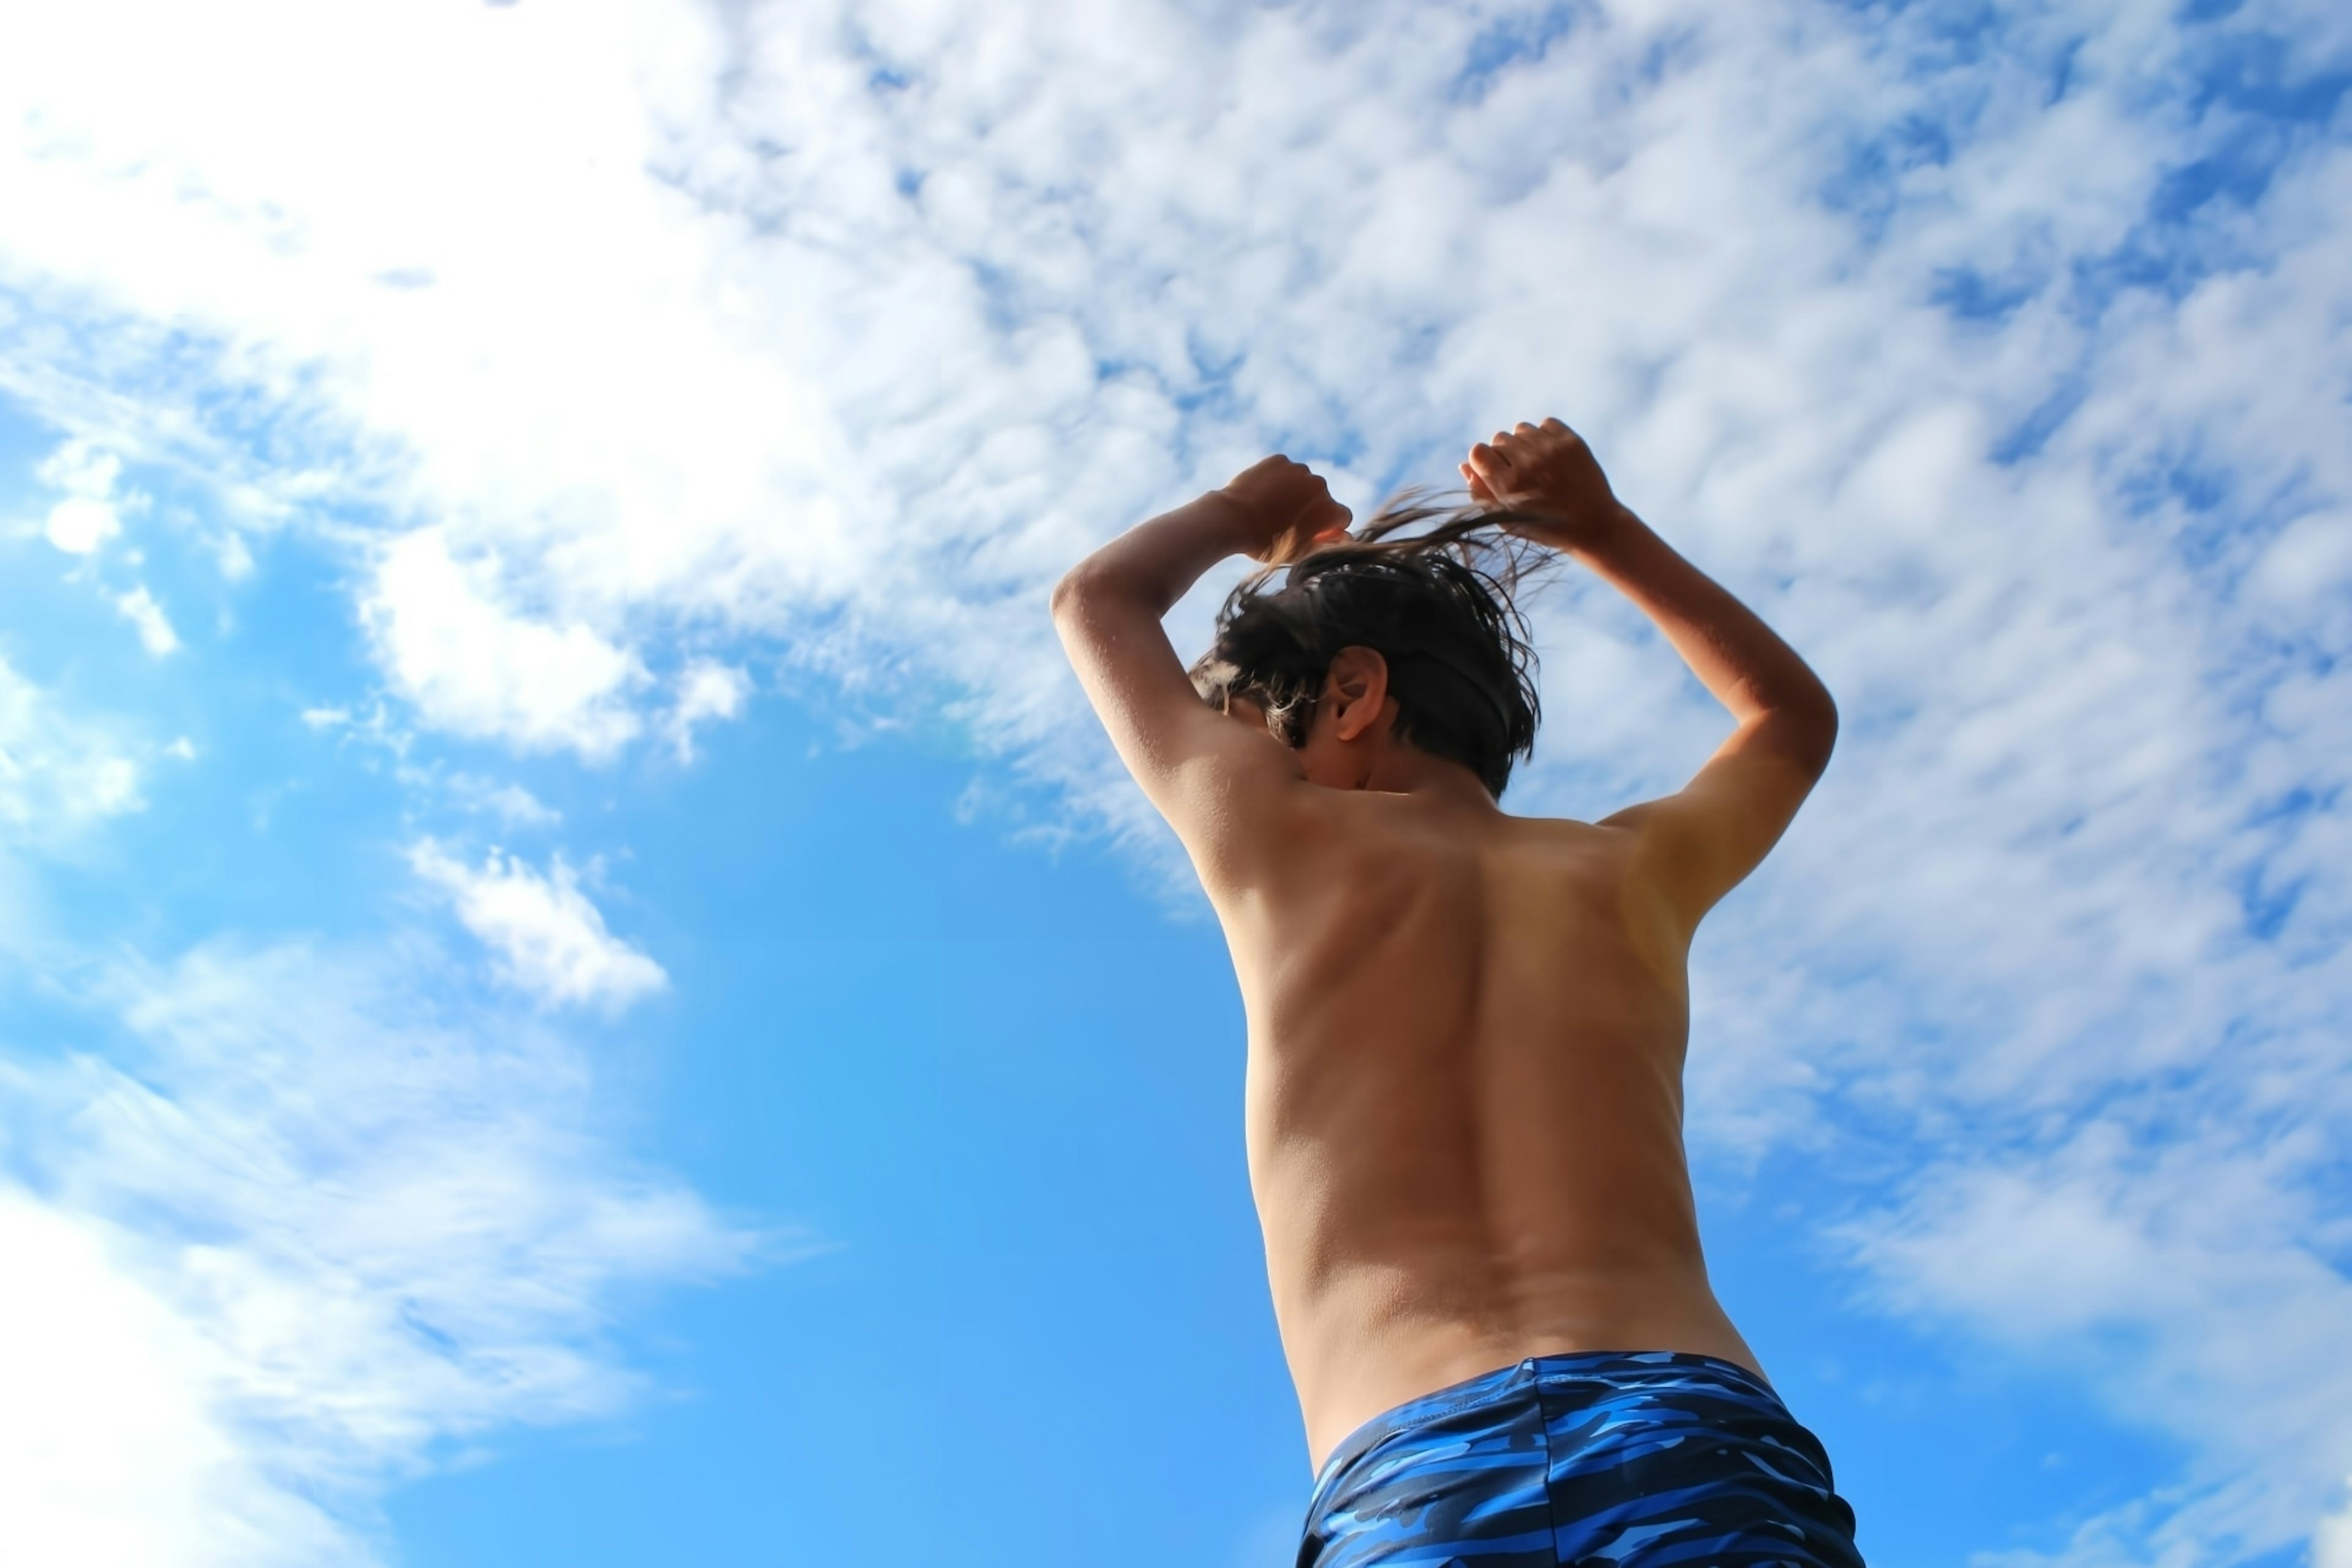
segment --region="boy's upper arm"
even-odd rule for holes
[[[1637,855],[1688,934],[1712,907],[1755,868],[1780,839],[1826,765],[1835,721],[1783,710],[1769,710],[1744,721],[1678,794],[1633,806],[1606,818],[1601,825],[1629,829],[1637,835]]]
[[[1091,592],[1075,582],[1055,595],[1055,626],[1084,689],[1120,756],[1146,795],[1171,824],[1204,875],[1230,868],[1270,831],[1267,812],[1280,795],[1303,785],[1303,773],[1294,752],[1273,736],[1216,711],[1200,697],[1151,609],[1115,592]]]

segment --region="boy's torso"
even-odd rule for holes
[[[1246,888],[1212,886],[1248,1009],[1247,1148],[1278,1323],[1318,1466],[1355,1426],[1409,1399],[1529,1356],[1588,1350],[1683,1350],[1757,1365],[1708,1289],[1681,1139],[1681,1074],[1688,1024],[1684,939],[1648,889],[1629,831],[1517,816],[1423,795],[1306,789],[1265,828],[1281,841]]]

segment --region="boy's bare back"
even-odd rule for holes
[[[1515,512],[1514,531],[1577,559],[1641,607],[1735,721],[1733,733],[1683,790],[1591,824],[1506,815],[1496,779],[1413,744],[1400,720],[1396,666],[1374,648],[1329,649],[1308,728],[1278,740],[1266,712],[1245,702],[1204,705],[1159,622],[1206,567],[1236,552],[1278,561],[1339,536],[1349,516],[1303,467],[1270,458],[1219,490],[1131,530],[1073,570],[1055,594],[1055,619],[1089,696],[1137,780],[1181,837],[1225,930],[1248,1014],[1247,1148],[1278,1324],[1317,1464],[1359,1425],[1415,1397],[1524,1359],[1581,1351],[1687,1351],[1760,1370],[1708,1287],[1681,1136],[1688,942],[1705,913],[1769,851],[1825,765],[1837,727],[1834,704],[1794,651],[1617,502],[1580,437],[1551,420],[1475,446],[1463,469],[1476,501]]]
[[[1246,1142],[1276,1315],[1317,1464],[1361,1422],[1410,1398],[1529,1355],[1633,1347],[1688,1350],[1757,1364],[1708,1289],[1681,1140],[1681,1079],[1687,1023],[1684,938],[1641,866],[1633,830],[1508,816],[1482,799],[1323,790],[1294,796],[1264,824],[1286,846],[1276,870],[1246,892],[1216,897],[1249,1016]]]

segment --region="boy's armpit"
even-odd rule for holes
[[[1233,883],[1251,880],[1253,867],[1281,849],[1290,831],[1295,796],[1309,787],[1295,752],[1268,733],[1253,732],[1241,722],[1203,708],[1213,721],[1231,731],[1190,754],[1148,793],[1178,836],[1204,881]]]
[[[1603,820],[1601,826],[1629,829],[1636,835],[1636,866],[1655,882],[1686,933],[1695,930],[1706,912],[1755,868],[1780,838],[1825,767],[1830,744],[1818,721],[1769,711],[1741,725],[1679,793],[1625,809]]]
[[[1118,592],[1088,593],[1080,588],[1056,596],[1055,624],[1087,697],[1135,781],[1176,832],[1204,878],[1238,872],[1255,844],[1274,830],[1267,820],[1282,793],[1306,787],[1297,754],[1266,731],[1210,708],[1197,693],[1150,605]]]

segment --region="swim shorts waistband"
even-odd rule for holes
[[[1549,1568],[1605,1563],[1622,1568],[1858,1568],[1853,1510],[1835,1491],[1827,1452],[1758,1373],[1731,1362],[1690,1352],[1587,1352],[1530,1358],[1418,1397],[1370,1420],[1348,1436],[1322,1466],[1302,1533],[1297,1568],[1382,1568],[1475,1562],[1482,1568]]]
[[[1423,1394],[1370,1419],[1343,1438],[1318,1472],[1316,1489],[1318,1498],[1338,1472],[1384,1439],[1428,1421],[1507,1395],[1546,1376],[1567,1378],[1611,1378],[1679,1368],[1717,1374],[1745,1385],[1778,1404],[1778,1395],[1759,1374],[1734,1362],[1697,1352],[1656,1351],[1653,1352],[1580,1352],[1528,1358]]]

